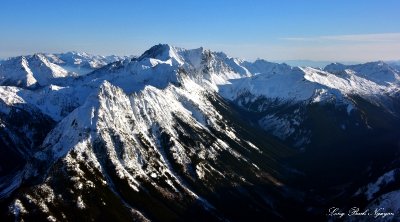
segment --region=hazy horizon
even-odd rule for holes
[[[305,66],[320,67],[322,68],[327,65],[335,62],[340,63],[347,65],[358,64],[367,62],[382,61],[380,60],[357,61],[345,60],[321,60],[299,59],[292,59],[286,60],[272,59],[264,58],[256,57],[258,58],[247,59],[227,54],[228,56],[240,59],[243,59],[247,61],[254,62],[255,60],[262,59],[270,62],[281,63],[285,63],[292,66]],[[86,51],[72,50],[68,50],[66,51],[47,52],[41,51],[17,55],[6,57],[0,57],[0,61],[19,56],[25,56],[32,55],[36,53],[51,54],[59,54],[63,53],[72,52],[85,53],[98,56],[112,56],[110,55],[119,56],[140,56],[145,50],[136,55],[132,54],[97,54]],[[400,60],[381,60],[387,62],[396,62]],[[212,51],[221,52],[212,49],[208,49]],[[186,48],[189,49],[195,49],[193,48]],[[158,44],[163,44],[162,42]]]

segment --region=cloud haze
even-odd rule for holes
[[[400,42],[400,33],[381,33],[379,34],[369,34],[347,35],[336,35],[328,36],[306,37],[288,37],[282,38],[282,40],[293,41],[321,41],[319,42],[326,41],[331,41],[352,42]]]

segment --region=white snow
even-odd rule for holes
[[[33,87],[37,84],[44,86],[53,83],[59,79],[70,76],[74,76],[74,74],[69,72],[61,67],[55,64],[50,62],[43,54],[35,54],[31,56],[26,56],[11,58],[0,65],[0,83],[3,84],[18,86],[26,88]]]
[[[306,100],[312,97],[317,86],[317,85],[310,82],[304,81],[304,76],[300,69],[294,68],[286,69],[281,73],[273,72],[260,74],[245,78],[230,81],[231,84],[220,86],[220,92],[223,97],[233,100],[242,93],[249,93],[256,96],[263,96],[269,98],[279,98],[287,100]]]
[[[16,217],[14,218],[20,218],[20,215],[23,214],[28,213],[27,211],[19,199],[16,199],[12,205],[11,205],[10,209],[11,213]]]
[[[375,196],[375,194],[379,192],[383,186],[385,186],[389,184],[390,183],[395,181],[395,175],[398,173],[399,169],[395,169],[386,173],[380,177],[373,183],[368,184],[365,188],[359,189],[356,194],[364,193],[366,197],[368,200],[372,200]]]
[[[381,221],[396,221],[396,219],[400,214],[400,191],[396,190],[385,194],[381,196],[376,199],[370,204],[366,207],[369,209],[374,209],[374,219]]]
[[[82,52],[77,52],[73,51],[71,52],[56,54],[47,54],[45,55],[51,62],[61,66],[68,71],[78,73],[79,75],[83,75],[88,73],[98,68],[100,68],[110,63],[130,58],[126,56],[117,56],[113,55],[109,56],[93,55],[88,53]]]
[[[107,65],[103,62],[114,58],[94,57],[85,53],[56,54],[48,55],[36,54],[32,56],[15,58],[0,64],[0,83],[9,83],[15,86],[0,86],[0,112],[7,114],[12,106],[32,105],[58,122],[57,126],[48,134],[35,158],[53,161],[61,159],[82,178],[84,173],[80,168],[80,164],[87,164],[91,170],[96,170],[104,174],[103,183],[112,186],[112,182],[102,170],[102,164],[90,146],[95,141],[102,141],[105,153],[115,168],[118,177],[126,179],[133,191],[139,191],[141,178],[149,181],[164,180],[167,185],[161,189],[169,189],[176,193],[178,186],[193,197],[202,201],[207,205],[206,201],[191,191],[188,187],[174,172],[165,153],[165,142],[170,145],[169,149],[175,162],[182,165],[184,171],[194,171],[199,178],[204,178],[210,170],[224,178],[222,173],[212,167],[201,162],[190,168],[192,155],[196,155],[202,160],[214,160],[221,151],[226,151],[238,159],[247,162],[244,157],[232,149],[226,141],[217,138],[211,145],[201,143],[187,148],[180,140],[181,134],[188,134],[178,122],[177,118],[194,130],[207,133],[213,136],[211,128],[225,133],[232,140],[262,152],[255,145],[247,141],[241,141],[234,130],[221,120],[222,116],[210,103],[208,96],[213,96],[215,91],[230,101],[246,95],[246,101],[251,101],[258,97],[277,99],[281,101],[302,102],[306,101],[318,103],[334,99],[339,101],[346,100],[347,112],[357,108],[351,101],[347,101],[347,95],[356,94],[367,97],[378,95],[390,95],[398,92],[398,72],[387,72],[384,64],[372,64],[377,72],[369,73],[362,67],[347,67],[342,71],[337,67],[331,72],[306,67],[302,68],[258,60],[253,63],[229,57],[222,53],[216,53],[202,48],[189,50],[166,45],[156,45],[136,59],[127,59]],[[261,119],[260,123],[264,128],[273,130],[274,135],[283,139],[290,137],[302,123],[302,119],[289,116],[283,118],[270,114]],[[52,201],[52,192],[46,187],[40,187],[48,196],[35,200],[43,212],[48,212],[47,202]],[[60,66],[68,66],[92,69],[103,66],[89,74],[78,77]],[[21,177],[15,177],[12,184],[1,185],[0,197],[7,194],[20,185]],[[373,197],[381,183],[388,183],[391,173],[368,187],[368,197]],[[75,188],[79,190],[94,186],[93,182],[71,178],[75,183]],[[78,208],[86,208],[82,198],[78,196],[76,202]],[[383,71],[386,77],[379,81],[379,71]],[[168,141],[162,141],[161,134],[168,135]],[[37,83],[40,87],[33,89]],[[139,144],[146,143],[146,147]]]
[[[86,207],[86,206],[82,199],[82,196],[78,196],[76,203],[77,208],[80,209],[85,209]]]
[[[338,76],[327,72],[312,68],[307,67],[305,68],[301,68],[305,74],[304,78],[311,82],[315,82],[333,89],[337,89],[344,94],[348,93],[349,94],[353,93],[356,94],[368,95],[373,94],[381,94],[385,91],[385,87],[377,84],[367,79],[362,78],[355,75]]]
[[[254,76],[231,80],[227,83],[219,86],[219,91],[222,96],[228,99],[233,100],[243,95],[252,96],[253,99],[260,97],[290,101],[303,101],[310,100],[317,103],[327,101],[334,99],[348,104],[348,113],[354,107],[351,101],[347,100],[347,96],[354,94],[359,95],[369,100],[373,100],[378,95],[384,96],[394,94],[399,91],[399,75],[395,70],[388,68],[386,64],[378,63],[364,64],[355,66],[351,66],[340,69],[332,66],[326,70],[332,70],[332,73],[309,67],[291,67],[284,64],[269,63],[263,60],[258,60],[253,63],[246,62],[242,63]],[[394,78],[385,78],[389,75]],[[368,69],[374,69],[372,73]],[[379,79],[381,75],[383,80]]]

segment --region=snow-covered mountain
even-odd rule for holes
[[[333,64],[323,69],[292,67],[260,60],[249,62],[201,48],[189,50],[161,44],[152,47],[137,58],[94,61],[85,54],[71,53],[14,58],[0,65],[0,74],[5,77],[0,88],[0,143],[1,147],[0,180],[0,213],[5,219],[28,220],[155,220],[192,220],[207,221],[234,220],[290,220],[300,216],[313,219],[326,217],[319,213],[327,203],[334,203],[339,192],[332,188],[348,183],[350,175],[360,179],[367,173],[373,178],[398,165],[384,163],[395,159],[394,153],[375,161],[379,145],[384,145],[388,152],[396,152],[399,136],[399,72],[382,62],[348,66]],[[86,75],[76,76],[55,64],[84,66],[85,62],[95,70]],[[337,162],[328,159],[329,155],[340,158],[342,167],[348,171],[340,178],[332,172]],[[355,163],[348,155],[364,150],[353,170],[348,167]],[[347,190],[352,195],[367,183],[361,182]],[[292,211],[298,214],[287,214]]]
[[[92,55],[87,53],[67,52],[68,53],[50,54],[44,54],[38,53],[33,55],[14,57],[0,62],[0,84],[5,85],[16,86],[24,88],[34,88],[40,86],[47,86],[51,84],[60,85],[65,85],[65,81],[78,76],[87,74],[93,71],[111,63],[124,60],[128,60],[135,57],[121,56],[106,56]]]
[[[382,85],[387,85],[398,84],[400,80],[399,71],[393,67],[386,63],[382,61],[372,62],[356,65],[344,65],[337,63],[331,64],[325,67],[324,70],[333,73],[346,75],[355,75],[371,81],[377,84]]]
[[[112,55],[108,56],[94,55],[83,52],[77,52],[73,51],[71,52],[62,53],[54,54],[46,54],[45,56],[53,63],[58,65],[71,72],[74,72],[80,75],[86,74],[94,70],[102,67],[110,63],[122,60],[132,58],[127,56],[120,56]]]
[[[31,56],[22,56],[9,59],[0,64],[0,81],[1,85],[10,85],[17,86],[25,88],[31,88],[37,86],[42,86],[49,85],[53,83],[62,78],[69,76],[73,76],[74,74],[67,71],[59,66],[55,64],[50,62],[43,54],[35,54]]]
[[[400,71],[400,60],[395,60],[391,61],[387,61],[385,62],[394,68],[398,71]]]
[[[399,72],[383,62],[377,62],[348,66],[340,64],[330,64],[323,70],[307,67],[291,67],[285,64],[272,63],[262,60],[258,60],[253,63],[246,63],[242,64],[255,75],[249,77],[232,80],[227,84],[219,86],[220,95],[247,109],[258,112],[263,112],[267,114],[264,118],[259,119],[259,123],[278,137],[286,139],[292,135],[296,137],[294,142],[301,146],[310,139],[306,135],[300,136],[296,131],[309,132],[303,126],[304,117],[301,113],[302,108],[314,104],[325,104],[330,103],[344,108],[349,116],[352,110],[360,110],[359,104],[355,101],[354,97],[358,97],[378,106],[395,116],[399,115]],[[282,109],[276,109],[281,105],[292,107],[290,113],[281,113]],[[342,128],[346,128],[346,123],[338,123]]]
[[[313,99],[320,99],[318,92],[325,91],[324,95],[333,94],[331,95],[343,96],[355,94],[369,98],[377,95],[396,94],[399,90],[400,79],[399,72],[384,62],[373,62],[364,64],[348,66],[336,63],[326,66],[324,70],[321,70],[309,67],[291,67],[285,64],[280,64],[272,63],[262,60],[258,60],[253,63],[246,62],[242,65],[248,69],[253,75],[247,78],[242,78],[238,80],[232,81],[228,84],[221,87],[223,96],[232,99],[238,98],[243,93],[249,93],[255,96],[262,96],[284,100],[292,100],[303,101]]]

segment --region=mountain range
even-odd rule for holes
[[[301,218],[308,220],[354,220],[354,218],[339,218],[328,214],[331,207],[373,209],[383,208],[394,215],[378,218],[392,222],[400,213],[400,99],[400,72],[397,65],[380,61],[354,65],[331,63],[324,68],[296,67],[258,59],[253,63],[201,48],[189,50],[159,43],[137,57],[95,56],[86,53],[38,54],[11,58],[0,63],[0,218],[5,221],[74,221],[79,220],[136,221],[295,221]]]

